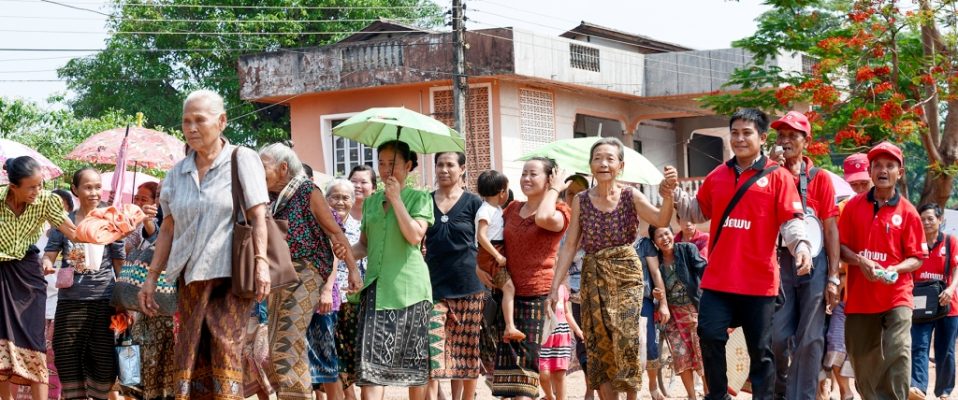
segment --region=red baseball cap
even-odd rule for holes
[[[811,137],[811,127],[808,118],[802,113],[795,111],[789,111],[786,115],[772,123],[771,127],[777,130],[781,127],[787,126],[802,132],[805,133],[806,137]]]
[[[880,156],[889,156],[898,161],[900,166],[904,166],[903,158],[903,154],[900,148],[889,142],[885,141],[873,147],[868,153],[868,158],[869,162],[873,161]]]
[[[844,179],[848,182],[852,182],[864,180],[870,180],[870,177],[868,173],[869,160],[867,155],[863,153],[856,153],[850,155],[844,160],[843,165]]]

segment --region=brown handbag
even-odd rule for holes
[[[234,229],[232,247],[232,291],[235,296],[248,299],[255,297],[255,266],[256,260],[254,247],[252,241],[252,227],[246,219],[242,186],[237,165],[237,152],[240,148],[238,145],[232,154],[231,176],[232,174],[233,222]],[[298,274],[293,265],[287,241],[288,222],[284,220],[275,220],[268,210],[265,216],[265,222],[267,230],[267,257],[269,266],[271,282],[271,291],[294,285],[300,282]],[[241,214],[245,214],[242,222],[237,218]]]

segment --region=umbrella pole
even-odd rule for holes
[[[138,163],[136,160],[134,163],[134,174],[132,180],[132,184],[131,203],[133,205],[136,192],[136,174],[138,170]]]

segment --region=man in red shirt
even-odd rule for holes
[[[776,143],[785,150],[780,159],[781,164],[792,175],[807,213],[814,216],[822,223],[824,247],[813,259],[812,273],[798,277],[795,261],[788,249],[780,247],[778,253],[781,270],[781,286],[785,302],[775,313],[773,321],[772,348],[775,355],[776,371],[775,398],[794,400],[816,400],[819,373],[825,345],[825,304],[834,305],[838,300],[840,247],[838,236],[837,218],[839,213],[835,201],[835,190],[827,173],[813,166],[813,161],[803,155],[811,139],[811,126],[806,116],[798,111],[791,111],[770,125],[777,133]]]
[[[700,231],[695,223],[694,223],[689,220],[683,220],[680,216],[676,215],[676,220],[681,230],[674,238],[675,242],[679,243],[686,242],[694,244],[698,249],[700,254],[704,260],[708,261],[708,245],[710,237],[708,233]]]
[[[896,184],[905,171],[901,149],[890,143],[884,142],[868,151],[869,171],[874,187],[869,191],[855,196],[844,207],[839,224],[842,260],[848,264],[847,280],[846,325],[847,351],[856,375],[856,388],[864,399],[907,399],[910,385],[910,354],[913,299],[913,280],[911,272],[917,270],[927,254],[927,246],[919,215],[913,205],[898,192]]]
[[[693,200],[683,190],[674,190],[681,218],[698,223],[711,220],[710,263],[703,276],[698,328],[709,395],[705,398],[716,400],[729,398],[725,390],[727,384],[726,344],[728,340],[728,328],[742,326],[751,362],[749,373],[755,400],[765,400],[773,398],[774,363],[771,348],[771,326],[780,280],[776,250],[778,233],[782,232],[784,244],[795,257],[799,275],[807,275],[811,269],[811,260],[802,220],[804,213],[792,175],[762,154],[761,145],[767,137],[768,117],[757,109],[744,109],[733,114],[730,120],[730,140],[735,157],[711,171]],[[740,200],[730,206],[737,191],[749,183]]]

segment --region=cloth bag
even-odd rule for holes
[[[120,344],[115,348],[118,361],[119,381],[121,385],[131,387],[142,385],[141,360],[140,345],[132,343],[132,338],[129,327],[122,339]]]
[[[237,165],[237,153],[240,148],[238,145],[232,154],[232,165],[231,169],[232,181],[233,216],[232,269],[232,293],[238,297],[247,299],[255,297],[255,271],[256,255],[252,240],[252,225],[244,218],[241,223],[237,217],[245,211],[243,192]],[[274,219],[268,211],[265,216],[265,222],[267,230],[267,257],[269,266],[272,289],[279,289],[299,283],[299,277],[293,265],[287,241],[288,222]]]
[[[138,248],[134,249],[128,256],[116,281],[111,300],[111,305],[122,309],[143,312],[140,308],[138,294],[144,283],[148,273],[148,269],[153,257],[154,245],[152,241],[144,239]],[[176,311],[177,305],[177,289],[175,283],[166,281],[166,273],[162,271],[156,283],[155,300],[159,307],[158,314],[171,317]]]
[[[59,289],[64,289],[72,287],[74,281],[75,269],[71,266],[66,267],[61,267],[57,272],[55,287]]]

